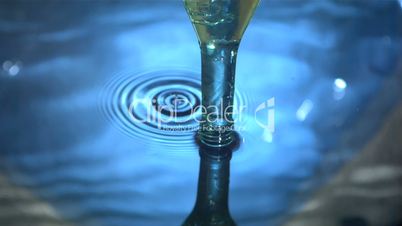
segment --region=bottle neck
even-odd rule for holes
[[[234,139],[233,130],[234,132],[233,108],[235,92],[235,73],[237,53],[239,45],[239,41],[233,41],[229,42],[225,41],[213,41],[206,43],[201,43],[200,45],[202,56],[202,103],[203,109],[202,120],[200,125],[199,136],[201,142],[211,147],[223,147],[229,145]]]
[[[199,175],[197,198],[195,209],[200,212],[207,214],[229,214],[228,205],[228,192],[229,186],[230,164],[230,157],[227,156],[223,158],[212,157],[205,154],[201,154],[200,170]]]
[[[193,210],[182,226],[234,226],[236,225],[230,214],[228,206],[228,196],[230,167],[230,162],[232,151],[230,150],[202,149],[201,147],[200,152],[201,159],[196,203]]]

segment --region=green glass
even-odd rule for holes
[[[200,154],[201,158],[199,176],[197,197],[195,207],[183,224],[183,226],[234,226],[236,225],[230,214],[228,206],[228,195],[229,183],[230,165],[231,151],[227,152],[223,155],[222,151],[219,155],[208,154],[208,152],[204,150],[200,150]]]
[[[189,16],[197,34],[201,51],[202,67],[202,119],[200,123],[200,128],[198,132],[200,142],[210,147],[224,147],[229,145],[235,140],[233,114],[233,109],[235,78],[236,58],[239,45],[244,32],[260,0],[184,0],[186,10]]]

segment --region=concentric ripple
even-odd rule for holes
[[[176,147],[183,149],[195,147],[194,135],[198,127],[201,114],[200,103],[201,105],[201,88],[200,75],[192,71],[182,70],[159,70],[136,74],[129,73],[113,77],[106,85],[102,91],[100,97],[100,109],[107,119],[120,130],[129,136],[141,142],[154,145],[161,144],[165,146]],[[240,104],[245,105],[245,101],[237,91],[235,99],[235,104]]]

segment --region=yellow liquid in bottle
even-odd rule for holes
[[[184,0],[186,9],[198,36],[200,43],[221,42],[239,42],[260,0]]]

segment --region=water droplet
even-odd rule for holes
[[[213,50],[216,48],[215,44],[211,42],[207,44],[207,48]]]
[[[309,113],[310,113],[314,106],[314,104],[311,100],[307,99],[305,100],[304,100],[300,107],[298,109],[296,113],[296,116],[299,121],[305,121]]]
[[[3,70],[7,71],[13,66],[13,62],[9,61],[5,61],[3,64]]]
[[[3,70],[5,71],[7,75],[12,76],[17,76],[21,69],[21,62],[18,62],[18,61],[14,63],[14,62],[7,60],[9,61],[5,61],[2,66]]]
[[[9,75],[14,76],[18,74],[20,70],[20,67],[17,65],[13,65],[9,70]]]
[[[341,100],[345,95],[345,90],[346,92],[347,85],[346,81],[341,78],[336,78],[333,83],[333,96],[335,100]]]
[[[341,89],[345,89],[347,87],[347,83],[345,82],[346,81],[340,78],[338,78],[334,80],[334,84],[336,88]]]

